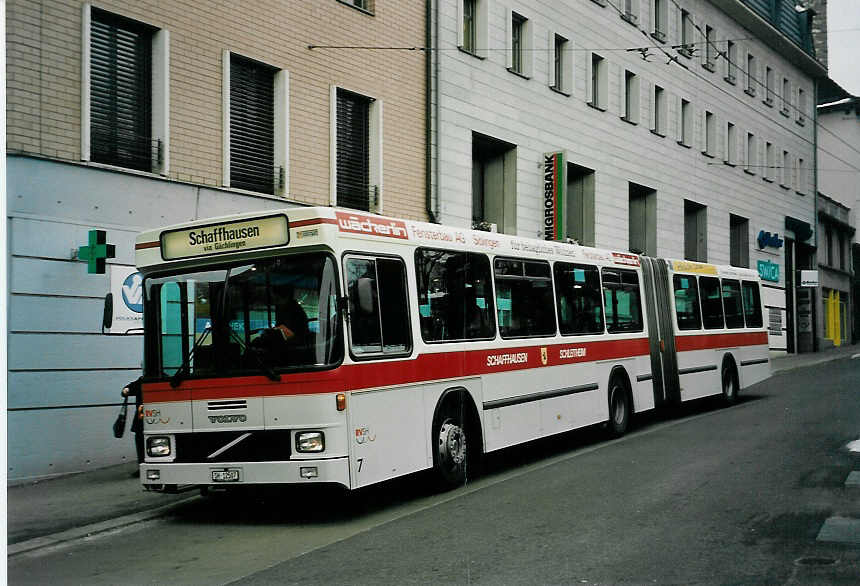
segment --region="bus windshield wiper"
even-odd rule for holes
[[[211,322],[204,329],[203,334],[198,338],[178,369],[172,376],[170,380],[170,386],[173,388],[177,388],[184,378],[184,373],[190,368],[191,360],[196,349],[200,347],[208,336],[211,331]]]
[[[255,351],[244,346],[244,340],[231,328],[230,330],[231,336],[239,343],[240,347],[246,348],[245,355],[250,354],[252,355],[259,366],[261,371],[271,380],[277,382],[281,380],[280,374],[276,373],[272,367],[259,355]]]

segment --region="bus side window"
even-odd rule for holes
[[[563,335],[597,333],[602,333],[604,329],[599,270],[594,266],[557,262],[554,266],[554,272],[559,320],[559,329]]]
[[[744,317],[741,296],[741,290],[739,280],[722,279],[722,295],[725,312],[726,328],[744,328]]]
[[[763,323],[762,318],[760,299],[759,287],[758,283],[750,281],[743,281],[742,284],[744,313],[746,321],[746,327],[751,328],[761,327]]]
[[[499,330],[503,338],[549,335],[555,335],[555,316],[553,310],[553,295],[549,264],[545,262],[496,258],[494,264]]]
[[[411,336],[409,326],[405,268],[401,259],[381,258],[363,258],[349,257],[346,261],[347,290],[349,295],[350,335],[351,350],[355,355],[392,354],[411,352]]]
[[[490,280],[491,276],[489,259],[482,254],[419,248],[415,253],[419,311],[423,339],[428,342],[443,341],[491,339],[495,334],[494,306]]]
[[[618,333],[642,331],[644,327],[641,309],[641,296],[639,288],[638,276],[635,271],[610,268],[602,269],[604,301],[607,332],[612,333]]]
[[[677,317],[678,328],[682,330],[691,330],[700,329],[701,325],[699,306],[697,282],[695,276],[676,274],[673,278],[675,305]]]
[[[715,277],[705,277],[700,277],[701,303],[703,324],[705,329],[721,329],[725,327],[723,313],[723,309],[719,279]]]

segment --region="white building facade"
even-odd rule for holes
[[[815,80],[826,74],[806,39],[810,15],[795,11],[794,3],[729,0],[635,0],[624,2],[597,0],[437,0],[431,16],[433,55],[431,89],[432,206],[442,224],[475,225],[508,233],[545,237],[546,155],[561,154],[563,211],[555,235],[585,244],[655,255],[758,268],[766,283],[771,349],[776,352],[812,349],[812,323],[797,319],[798,295],[812,304],[811,293],[797,288],[793,271],[813,265],[815,238]]]

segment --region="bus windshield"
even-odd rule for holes
[[[145,281],[146,309],[150,316],[146,339],[147,349],[146,372],[151,377],[238,375],[269,373],[279,370],[305,370],[323,368],[339,364],[343,355],[343,346],[338,324],[338,297],[335,264],[331,257],[322,252],[259,260],[251,263],[203,271],[150,277]]]

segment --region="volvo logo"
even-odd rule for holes
[[[218,416],[207,416],[211,423],[226,423],[247,422],[247,415],[220,415]]]

